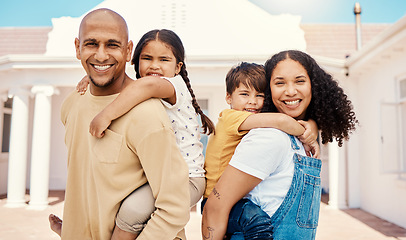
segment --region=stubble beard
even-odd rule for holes
[[[105,88],[111,86],[114,81],[114,77],[112,78],[108,81],[102,84],[98,83],[95,81],[94,80],[91,76],[89,76],[90,80],[93,84],[95,86],[101,88]]]

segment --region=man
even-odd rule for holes
[[[98,139],[89,135],[89,125],[94,116],[117,97],[118,93],[132,80],[125,73],[126,62],[130,61],[133,44],[128,39],[128,31],[124,18],[109,9],[98,9],[85,16],[80,25],[79,37],[75,39],[76,54],[91,80],[89,91],[83,96],[75,92],[70,95],[62,105],[61,118],[66,130],[65,140],[68,150],[68,173],[61,239],[96,239],[107,240],[111,238],[115,222],[115,216],[122,200],[134,190],[148,182],[156,200],[154,212],[137,239],[174,239],[187,223],[189,214],[188,169],[177,147],[172,129],[165,111],[159,100],[154,99],[143,102],[112,123],[102,139]]]

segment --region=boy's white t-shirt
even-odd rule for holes
[[[175,134],[176,140],[182,155],[189,167],[189,177],[205,177],[203,149],[203,145],[200,141],[200,127],[197,118],[197,114],[192,104],[192,98],[188,89],[184,81],[180,75],[178,75],[173,78],[164,78],[171,82],[174,87],[176,94],[176,103],[173,105],[161,99],[172,125]]]
[[[281,204],[287,193],[291,185],[294,172],[294,165],[293,156],[295,152],[305,156],[304,149],[300,141],[296,137],[296,141],[300,149],[296,151],[292,149],[290,138],[285,132],[272,128],[259,128],[250,130],[248,134],[244,136],[237,147],[231,160],[230,165],[246,173],[263,180],[258,185],[245,196],[259,206],[271,217]]]

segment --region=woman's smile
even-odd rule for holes
[[[278,111],[286,114],[296,119],[303,119],[312,97],[311,88],[311,82],[307,72],[303,66],[298,62],[288,58],[277,64],[272,74],[270,85],[272,96],[272,100]]]

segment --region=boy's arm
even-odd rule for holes
[[[314,142],[317,141],[318,135],[318,127],[315,121],[311,119],[310,119],[307,121],[300,120],[298,121],[305,129],[305,130],[303,134],[299,136],[299,139],[304,143],[309,144]]]
[[[144,77],[130,83],[129,85],[124,88],[115,100],[111,103],[94,118],[91,123],[89,132],[94,136],[99,137],[97,138],[103,137],[105,129],[110,125],[113,120],[121,116],[130,110],[135,106],[144,101],[151,98],[161,98],[172,104],[176,104],[176,95],[174,87],[171,82],[163,78],[157,77]]]
[[[255,128],[275,128],[285,132],[292,135],[297,136],[301,135],[305,132],[305,128],[297,121],[291,117],[285,114],[281,113],[260,113],[256,114],[252,114],[239,126],[239,131],[248,130]]]
[[[303,144],[305,148],[307,155],[311,156],[310,155],[309,153],[311,153],[315,158],[319,158],[320,151],[320,147],[317,141],[318,135],[318,127],[315,121],[311,119],[307,121],[299,120],[298,122],[305,128],[305,132],[302,135],[298,136],[299,139]]]

